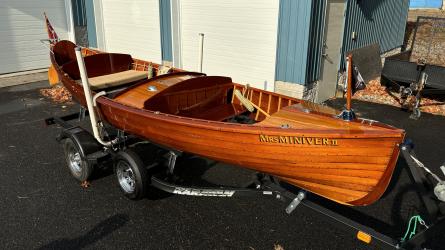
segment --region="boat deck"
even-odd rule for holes
[[[336,129],[343,130],[347,129],[351,132],[355,132],[375,130],[382,130],[382,127],[375,127],[370,125],[373,123],[367,122],[347,122],[336,117],[340,113],[336,110],[322,105],[315,105],[311,103],[298,103],[283,108],[262,121],[254,125],[257,126],[276,127],[306,129],[327,129],[334,130]]]
[[[171,86],[183,81],[199,76],[199,74],[177,73],[178,74],[163,75],[165,76],[154,79],[150,79],[130,89],[129,88],[113,99],[117,102],[136,108],[143,109],[145,101],[149,99],[156,94]]]

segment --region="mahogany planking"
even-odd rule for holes
[[[385,176],[391,175],[395,164],[392,160],[394,153],[398,154],[397,144],[401,142],[404,134],[382,135],[372,138],[372,135],[366,136],[367,140],[363,140],[346,131],[340,137],[331,134],[330,138],[337,138],[339,146],[329,146],[325,148],[321,146],[315,147],[295,145],[280,145],[268,143],[260,144],[259,139],[260,133],[280,134],[282,129],[272,128],[263,128],[261,132],[253,125],[238,125],[236,129],[221,123],[216,131],[216,122],[187,118],[181,118],[164,114],[158,114],[148,111],[141,112],[121,105],[115,102],[104,98],[99,100],[105,117],[111,118],[108,122],[125,131],[173,148],[229,163],[238,165],[284,178],[289,182],[296,184],[302,179],[310,178],[315,188],[308,188],[308,190],[341,203],[353,205],[367,205],[378,199],[383,193],[389,181]],[[330,175],[330,162],[345,163],[355,163],[356,168],[367,170],[369,163],[382,175],[371,175],[365,178],[347,169]],[[341,189],[353,191],[351,184],[358,185],[357,190],[367,189],[372,190],[359,197],[351,195],[348,199],[335,195],[329,191]],[[389,146],[377,148],[366,147],[366,141],[370,141],[374,146],[379,140]],[[320,134],[305,132],[305,137],[324,137],[324,133]],[[291,133],[295,136],[301,135],[301,131],[288,129],[285,135]],[[361,204],[353,202],[371,195],[373,200],[364,200]],[[325,165],[328,174],[315,174]],[[321,190],[316,184],[331,187],[332,189]],[[343,141],[354,140],[345,146],[342,146]],[[380,157],[382,163],[375,163],[375,157]],[[305,166],[305,171],[298,171],[298,166]],[[380,184],[383,188],[376,188],[376,184],[383,180]],[[308,174],[308,167],[310,172],[311,166],[315,170]],[[120,116],[126,117],[123,124]],[[379,193],[373,195],[374,190]],[[362,147],[354,147],[355,144]]]

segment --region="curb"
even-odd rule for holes
[[[3,76],[5,77],[0,76],[0,88],[8,87],[13,86],[30,83],[35,82],[48,80],[47,72],[46,70],[43,72],[31,73],[12,76]]]

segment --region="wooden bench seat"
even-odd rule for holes
[[[127,71],[123,71],[111,74],[87,78],[92,90],[99,90],[107,88],[114,87],[133,82],[147,78],[147,72],[143,71],[129,70],[125,70]],[[81,79],[77,81],[81,84]]]
[[[189,117],[193,118],[209,120],[216,121],[223,121],[233,116],[241,113],[245,111],[246,109],[242,106],[238,104],[220,104],[220,105],[207,109],[198,111],[198,110],[192,113],[185,114],[183,115]],[[180,114],[178,115],[182,115],[184,114]]]

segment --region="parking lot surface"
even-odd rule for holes
[[[333,223],[325,217],[301,206],[288,216],[283,209],[288,205],[269,198],[223,198],[168,195],[156,190],[149,198],[137,202],[126,199],[118,188],[114,175],[110,173],[97,173],[89,188],[83,188],[69,175],[61,146],[55,139],[61,128],[44,126],[43,119],[52,116],[68,114],[78,110],[77,104],[58,104],[40,96],[38,89],[47,87],[48,83],[46,81],[0,89],[0,190],[2,195],[0,205],[0,220],[2,224],[0,243],[1,249],[210,249],[273,249],[278,245],[285,249],[370,249],[367,245],[355,239],[355,233]],[[418,157],[438,174],[440,165],[445,159],[444,117],[425,114],[417,121],[409,119],[409,114],[393,107],[354,101],[355,111],[361,116],[381,121],[405,129],[408,137],[414,141]],[[353,209],[367,216],[350,215],[366,224],[395,237],[403,236],[410,216],[423,213],[423,208],[408,177],[404,160],[400,158],[389,188],[381,200],[370,206]],[[213,184],[240,185],[250,175],[250,171],[200,158],[193,158],[178,165],[178,174],[192,184]],[[438,250],[445,242],[445,237],[439,236],[432,246]],[[343,105],[343,100],[334,100],[327,104],[338,108]]]

